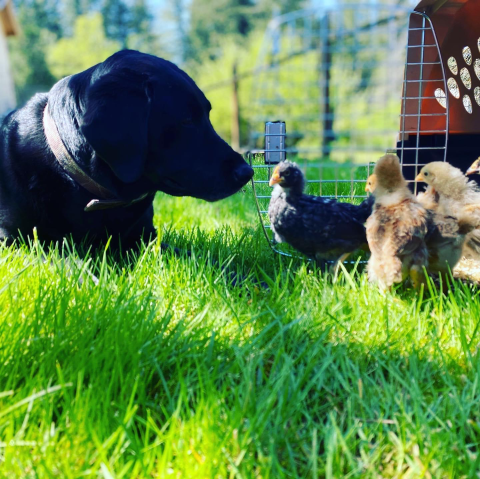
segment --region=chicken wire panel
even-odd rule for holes
[[[330,8],[320,8],[295,12],[273,19],[268,26],[258,61],[252,95],[252,118],[251,148],[263,148],[264,122],[279,117],[288,124],[287,157],[328,162],[368,163],[396,144],[400,114],[407,25],[409,10],[380,4],[340,5]]]
[[[275,244],[268,216],[268,208],[272,191],[268,184],[275,165],[265,162],[265,122],[279,116],[287,123],[288,133],[285,142],[286,157],[300,164],[307,178],[306,193],[359,203],[366,197],[365,188],[367,179],[373,169],[373,162],[396,144],[398,136],[408,16],[411,10],[378,4],[342,5],[327,9],[321,8],[291,13],[272,20],[267,29],[257,67],[257,76],[254,82],[250,160],[254,170],[253,186],[261,222],[267,237],[274,250],[280,253],[299,255],[286,244]]]
[[[446,92],[450,91],[453,96],[460,97],[460,91],[455,80],[450,78],[452,84],[447,84],[442,58],[434,28],[427,15],[417,12],[413,12],[410,17],[408,32],[407,49],[402,96],[401,118],[397,153],[400,159],[405,177],[410,181],[414,180],[423,166],[432,161],[446,161],[447,153],[449,118],[449,96]],[[449,67],[454,71],[458,68],[456,64]],[[417,182],[413,189],[417,191]]]
[[[296,157],[296,162],[301,168],[306,178],[305,193],[335,199],[339,201],[346,201],[358,204],[367,197],[365,190],[367,177],[373,172],[374,163],[357,164],[314,161],[305,159],[300,160]],[[252,184],[260,221],[265,235],[273,250],[281,254],[289,256],[301,256],[297,251],[285,243],[276,243],[268,214],[268,209],[273,189],[269,185],[269,181],[277,164],[264,160],[268,151],[266,148],[262,150],[256,150],[248,154],[248,159],[255,172]]]

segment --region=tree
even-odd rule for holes
[[[174,43],[178,45],[174,53],[181,62],[191,57],[191,44],[189,36],[187,32],[187,17],[185,14],[186,11],[185,0],[170,0],[169,10],[167,12],[167,16],[171,17],[175,25],[175,39]]]
[[[126,43],[128,48],[133,49],[152,54],[160,55],[161,49],[157,36],[152,31],[152,27],[153,17],[149,10],[145,0],[135,0],[130,9],[128,31],[128,35]]]
[[[20,36],[9,38],[9,48],[13,74],[16,87],[18,102],[23,103],[35,92],[41,90],[48,90],[55,80],[50,71],[45,59],[46,51],[63,33],[58,0],[17,0],[16,5],[21,31]]]
[[[97,0],[61,0],[63,7],[63,24],[64,32],[68,35],[72,35],[75,22],[78,16],[84,15],[90,12],[97,2]]]
[[[123,0],[104,0],[101,10],[103,17],[103,25],[105,33],[107,37],[120,43],[123,48],[125,48],[127,44],[127,39],[130,32],[130,12],[128,7]]]
[[[47,54],[47,63],[53,75],[57,78],[61,78],[84,70],[98,63],[103,61],[112,54],[121,49],[121,44],[106,37],[102,27],[103,23],[103,18],[99,12],[92,14],[78,17],[74,26],[74,35],[69,38],[62,38],[51,47]]]
[[[189,36],[191,41],[191,49],[189,53],[193,58],[198,60],[201,56],[203,52],[208,51],[213,59],[216,55],[216,49],[219,48],[224,41],[226,36],[243,37],[247,37],[253,27],[250,11],[255,5],[252,0],[218,0],[214,2],[207,0],[192,0],[190,11],[191,16]]]

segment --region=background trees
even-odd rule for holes
[[[58,79],[83,70],[103,60],[116,51],[126,47],[157,55],[173,61],[181,66],[195,78],[201,87],[207,87],[208,94],[214,101],[214,110],[212,118],[224,137],[229,141],[232,130],[232,102],[231,98],[233,67],[239,73],[253,68],[256,54],[264,28],[273,11],[278,12],[301,8],[305,0],[279,0],[274,6],[266,0],[163,0],[164,10],[156,11],[152,9],[158,2],[145,0],[14,0],[22,30],[21,36],[10,39],[10,51],[19,104],[24,103],[37,91],[47,91]],[[246,139],[247,119],[242,116],[243,105],[248,97],[249,80],[237,85],[240,113],[238,120],[240,139]],[[154,11],[161,14],[154,17]]]
[[[191,75],[214,105],[211,117],[215,127],[228,142],[238,137],[240,145],[246,145],[250,118],[249,103],[256,60],[266,25],[273,16],[312,5],[315,0],[193,0],[161,0],[164,8],[158,9],[158,0],[14,0],[23,34],[10,40],[11,57],[19,104],[23,103],[37,91],[47,91],[58,79],[85,69],[103,60],[114,52],[124,48],[130,48],[157,55],[175,62]],[[410,3],[415,0],[382,0],[386,3]],[[365,72],[365,83],[369,82],[373,72]],[[316,75],[313,71],[302,75]],[[350,0],[335,0],[342,3]]]

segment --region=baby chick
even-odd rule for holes
[[[470,220],[474,223],[480,221],[480,190],[475,181],[469,181],[460,169],[454,167],[446,162],[433,162],[424,166],[415,180],[424,182],[435,191],[436,197],[436,204],[435,211],[441,214],[458,218],[463,218],[468,214],[474,217]],[[480,259],[480,230],[474,228],[467,236],[464,248],[464,255]]]
[[[457,215],[462,214],[466,205],[478,205],[480,211],[480,190],[475,181],[469,181],[460,169],[454,167],[446,162],[432,162],[423,167],[415,180],[427,183],[427,185],[431,186],[438,195],[438,208],[441,213]]]
[[[348,254],[366,244],[366,234],[364,224],[372,210],[373,200],[367,199],[359,205],[355,205],[315,196],[304,194],[305,179],[303,173],[295,163],[285,161],[278,164],[274,171],[269,183],[274,188],[268,211],[276,242],[286,242],[302,253],[317,260],[324,267],[325,261],[332,260],[338,262],[343,261]]]
[[[439,195],[431,185],[428,185],[425,191],[417,193],[417,200],[427,209],[435,211],[438,209]]]
[[[428,254],[425,242],[425,238],[428,230],[427,224],[428,216],[426,209],[419,203],[409,189],[402,173],[398,157],[388,153],[378,161],[375,167],[376,185],[374,192],[375,204],[372,215],[367,219],[367,238],[371,253],[367,268],[370,281],[378,284],[381,289],[388,289],[395,283],[399,283],[410,277],[415,288],[419,287],[424,280],[423,267],[428,266]]]
[[[473,162],[466,172],[466,175],[472,175],[470,174],[480,173],[480,156],[478,159]]]
[[[365,188],[365,192],[373,194],[376,188],[377,183],[377,179],[375,174],[371,174],[367,179],[366,185]]]
[[[431,210],[427,210],[428,214],[428,232],[425,239],[429,255],[427,271],[434,274],[447,274],[455,267],[462,257],[464,247],[467,235],[471,233],[477,225],[477,221],[473,218],[466,216],[458,218],[437,213]]]
[[[432,187],[428,186],[426,191],[421,193],[417,194],[417,199],[427,210],[427,226],[428,230],[425,239],[428,252],[428,272],[434,274],[445,274],[452,270],[461,259],[463,247],[465,242],[465,235],[472,231],[475,226],[475,222],[466,217],[459,220],[455,217],[443,215],[435,211],[438,205],[438,195]],[[366,191],[374,194],[376,187],[376,175],[374,174],[367,179]]]

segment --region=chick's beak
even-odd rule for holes
[[[466,172],[466,175],[472,175],[470,174],[480,173],[480,163],[475,162],[475,163],[470,166]]]
[[[279,184],[281,182],[281,178],[278,172],[278,169],[276,168],[273,173],[271,179],[270,177],[269,186],[271,187],[275,185],[275,184]]]
[[[416,182],[425,182],[425,179],[422,173],[420,172],[415,179]]]

